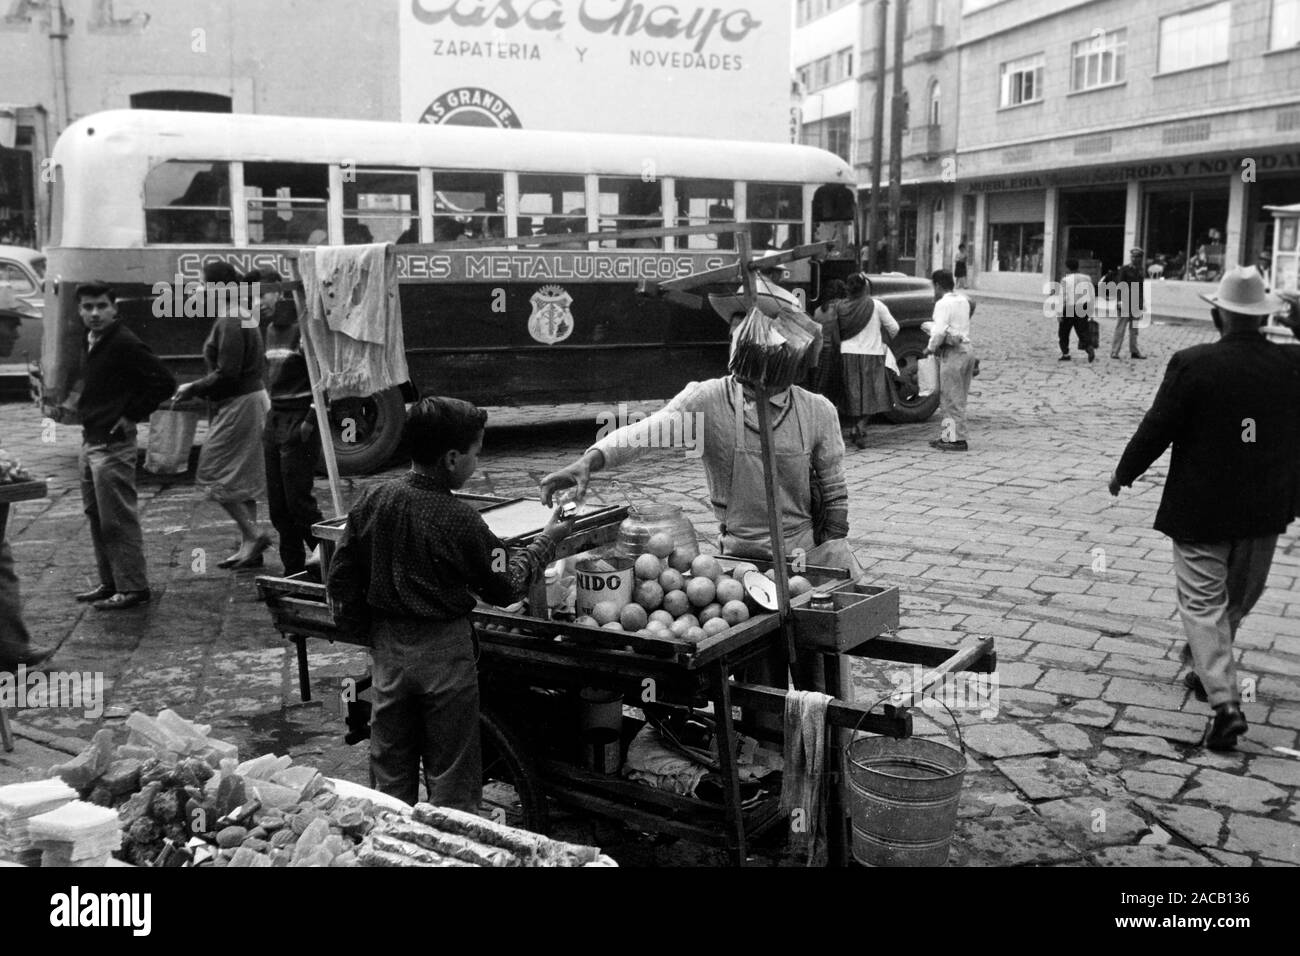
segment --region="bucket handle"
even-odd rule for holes
[[[940,705],[951,717],[961,753],[965,756],[967,752],[964,745],[964,737],[962,733],[960,724],[951,708],[936,696],[922,694],[918,695],[922,700],[927,697]],[[844,748],[846,755],[853,741],[859,731],[862,721],[878,706],[896,695],[896,691],[878,699],[867,708],[860,717],[850,736],[849,742]]]

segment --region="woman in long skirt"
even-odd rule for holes
[[[265,353],[256,313],[251,313],[240,303],[241,277],[229,263],[215,262],[204,267],[205,292],[215,305],[216,317],[203,351],[209,374],[178,389],[174,401],[206,397],[214,406],[207,437],[201,450],[195,483],[227,512],[239,530],[241,542],[236,552],[218,563],[219,567],[237,569],[262,567],[262,553],[273,543],[269,535],[258,533],[256,500],[265,494],[266,480],[262,436],[270,401],[264,385]],[[261,302],[251,305],[260,312]]]
[[[874,414],[889,411],[894,404],[888,383],[885,352],[888,347],[884,335],[891,339],[899,333],[899,326],[884,302],[868,294],[868,281],[865,275],[858,273],[849,277],[846,284],[849,297],[835,307],[840,339],[841,365],[843,381],[843,398],[839,405],[846,441],[851,440],[859,450],[867,446],[865,433],[869,417]]]

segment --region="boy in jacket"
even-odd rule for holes
[[[138,515],[136,486],[137,422],[146,419],[176,388],[176,380],[149,348],[120,323],[114,290],[103,282],[90,282],[77,287],[78,312],[88,332],[88,348],[83,365],[82,387],[76,406],[83,427],[83,443],[79,458],[81,492],[90,527],[100,582],[98,587],[75,596],[77,601],[90,603],[98,610],[124,610],[148,603],[151,597]]]

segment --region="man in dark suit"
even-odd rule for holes
[[[1120,486],[1130,486],[1172,444],[1168,476],[1154,527],[1172,538],[1178,602],[1194,669],[1185,682],[1199,697],[1214,706],[1214,718],[1206,743],[1211,749],[1229,750],[1246,730],[1232,650],[1236,630],[1262,594],[1278,537],[1295,516],[1300,477],[1300,345],[1275,345],[1259,333],[1266,316],[1287,309],[1287,302],[1267,292],[1257,270],[1241,266],[1224,277],[1215,296],[1202,296],[1215,307],[1212,316],[1223,337],[1217,342],[1179,351],[1170,361],[1156,399],[1126,449],[1109,483],[1110,494],[1118,496]],[[1295,334],[1300,327],[1300,309],[1293,302],[1286,323]]]

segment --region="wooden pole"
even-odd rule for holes
[[[781,514],[777,506],[775,481],[777,469],[770,408],[770,390],[762,386],[754,386],[762,455],[766,505],[768,516],[774,574],[778,597],[778,615],[785,640],[791,674],[796,674],[795,648],[789,603],[789,589]],[[737,238],[747,315],[756,305],[753,271],[750,267],[751,240],[748,232],[739,232]]]
[[[290,275],[299,285],[293,293],[300,325],[300,340],[309,376],[315,411],[330,487],[334,510],[334,517],[340,517],[345,513],[341,492],[341,484],[333,441],[333,435],[329,420],[326,394],[321,385],[320,366],[309,336],[306,332],[306,325],[309,320],[309,314],[306,305],[305,292],[301,286],[301,272],[298,255],[292,253],[289,257]]]

